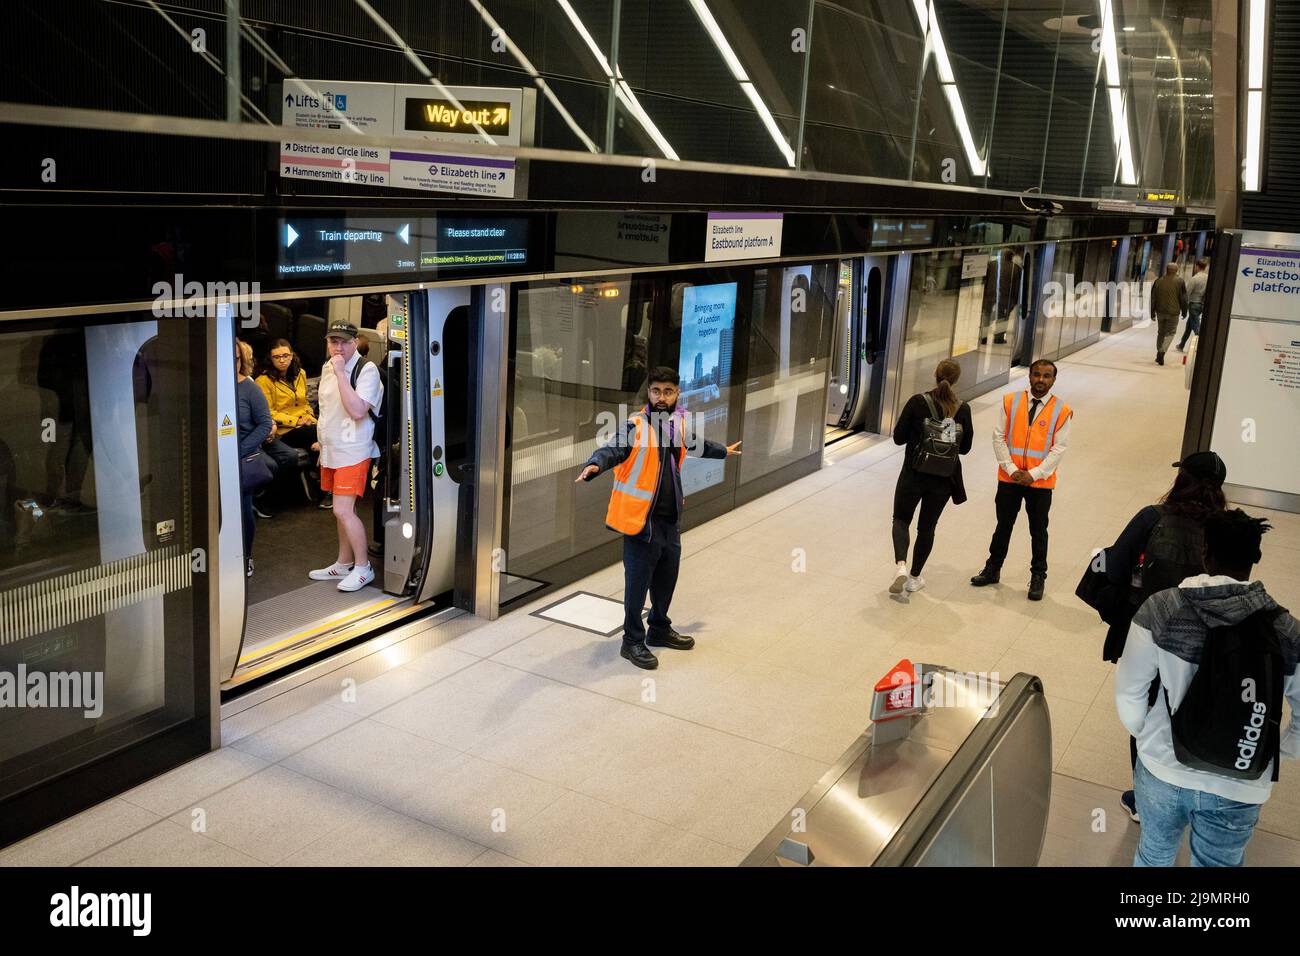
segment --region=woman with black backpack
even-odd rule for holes
[[[960,364],[945,358],[935,369],[936,387],[930,391],[913,395],[905,405],[895,425],[893,436],[895,444],[907,446],[896,488],[893,509],[892,535],[897,566],[890,594],[919,591],[926,584],[921,574],[933,546],[935,531],[940,515],[950,499],[957,505],[967,500],[959,457],[971,451],[973,428],[969,406],[958,399],[953,387],[960,377]],[[918,504],[921,510],[910,571],[907,562],[910,526]]]
[[[1180,469],[1171,488],[1156,505],[1145,506],[1130,521],[1114,544],[1105,551],[1105,574],[1109,585],[1108,612],[1105,616],[1109,626],[1103,649],[1103,659],[1113,663],[1121,658],[1133,615],[1148,597],[1203,572],[1204,522],[1211,515],[1226,510],[1226,500],[1222,488],[1227,472],[1222,459],[1212,451],[1195,452],[1174,465]],[[1120,800],[1131,817],[1138,820],[1133,790],[1125,791]],[[1149,689],[1149,705],[1156,701],[1159,690],[1158,678]],[[1131,764],[1137,761],[1136,741],[1130,737]]]

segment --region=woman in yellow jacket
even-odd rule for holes
[[[310,449],[317,440],[317,420],[307,399],[307,377],[288,341],[279,338],[273,345],[270,352],[270,367],[255,380],[266,397],[274,425],[271,444],[279,441],[292,448]],[[268,452],[278,460],[282,457],[269,448]],[[296,461],[296,453],[288,452],[288,456]]]

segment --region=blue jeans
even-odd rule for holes
[[[651,610],[648,623],[650,633],[660,637],[672,631],[668,612],[678,576],[681,554],[680,529],[678,525],[651,519],[651,536],[649,540],[627,535],[623,536],[623,560],[625,572],[625,620],[623,640],[627,644],[643,644],[646,638],[646,627],[642,622],[641,616],[648,590],[651,600]]]
[[[1194,303],[1189,305],[1187,323],[1182,337],[1179,343],[1178,347],[1181,351],[1185,346],[1190,336],[1194,334],[1199,335],[1200,328],[1203,309],[1203,303]]]
[[[1259,818],[1261,805],[1237,802],[1206,792],[1178,787],[1161,781],[1150,773],[1139,758],[1134,771],[1135,797],[1140,820],[1141,834],[1133,866],[1170,866],[1174,864],[1184,831],[1190,825],[1190,852],[1193,866],[1242,866],[1245,850]]]

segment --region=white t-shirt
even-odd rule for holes
[[[330,468],[343,468],[379,456],[379,449],[374,440],[374,423],[368,414],[358,422],[347,414],[339,395],[338,378],[330,363],[325,362],[319,383],[318,398],[320,413],[318,421],[318,438],[321,445],[320,466]],[[356,392],[374,410],[378,411],[383,395],[383,385],[378,368],[372,362],[366,362],[356,381]],[[349,379],[357,362],[364,361],[359,353],[355,353],[344,369]]]

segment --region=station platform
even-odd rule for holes
[[[830,447],[822,470],[683,535],[684,558],[672,612],[675,627],[699,641],[692,652],[661,651],[659,671],[641,672],[619,657],[619,641],[532,614],[575,591],[621,599],[622,566],[613,566],[489,623],[471,617],[409,626],[406,639],[367,659],[222,720],[222,748],[0,852],[0,865],[736,865],[867,726],[872,684],[902,657],[1009,677],[1020,670],[1041,676],[1051,708],[1054,772],[1048,832],[1040,863],[1053,866],[1129,866],[1139,833],[1118,802],[1130,779],[1127,735],[1114,712],[1112,666],[1100,659],[1105,627],[1072,593],[1093,548],[1109,545],[1133,513],[1168,490],[1178,456],[1187,396],[1182,365],[1154,365],[1154,328],[1147,325],[1113,335],[1061,362],[1056,390],[1077,411],[1052,510],[1050,568],[1043,602],[1027,602],[1029,540],[1021,521],[999,586],[974,590],[967,579],[981,568],[994,522],[995,463],[989,437],[1000,398],[996,391],[973,401],[976,440],[963,468],[970,501],[944,510],[923,589],[904,603],[891,597],[890,511],[902,450],[887,440],[850,439]],[[1285,764],[1246,854],[1247,865],[1300,865],[1300,771]],[[1300,516],[1249,508],[1273,521],[1256,575],[1283,606],[1300,607]],[[1095,808],[1105,811],[1103,832],[1097,832]]]

